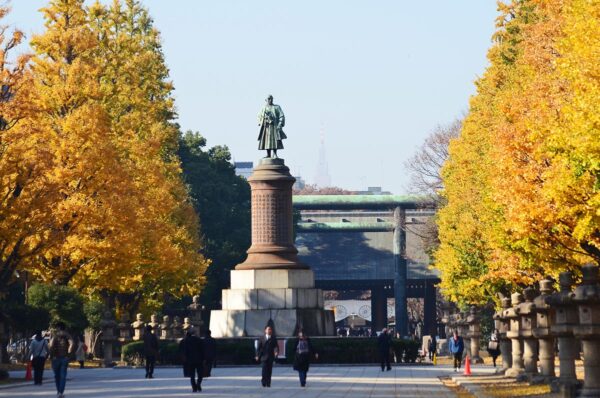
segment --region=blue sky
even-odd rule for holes
[[[263,154],[257,151],[257,133],[256,116],[269,93],[286,113],[286,147],[280,154],[295,174],[310,182],[314,181],[321,130],[324,131],[328,165],[333,185],[349,189],[363,189],[369,186],[379,186],[398,194],[405,193],[408,180],[404,165],[435,125],[449,123],[467,110],[469,97],[474,93],[474,80],[482,74],[487,64],[486,53],[491,43],[497,9],[495,0],[360,1],[356,0],[287,1],[237,0],[143,0],[162,34],[164,51],[174,85],[181,128],[198,131],[206,137],[209,145],[228,145],[236,161],[257,161]],[[30,35],[43,31],[43,21],[38,9],[46,4],[47,0],[12,0],[13,11],[7,19]]]

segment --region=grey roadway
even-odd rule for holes
[[[449,366],[398,366],[389,371],[383,372],[376,366],[314,366],[309,370],[307,388],[300,387],[297,375],[290,367],[274,367],[272,388],[264,388],[260,386],[260,367],[231,367],[214,369],[212,377],[203,381],[203,393],[192,393],[189,380],[182,377],[182,370],[178,368],[156,368],[154,379],[144,379],[144,369],[69,369],[65,397],[72,398],[179,397],[190,397],[199,396],[224,398],[259,397],[301,397],[305,398],[328,397],[336,398],[349,397],[363,398],[368,397],[456,397],[455,393],[441,383],[438,376],[455,375]],[[51,371],[46,370],[42,387],[30,384],[15,386],[0,389],[0,397],[56,397]],[[478,367],[478,372],[492,372],[492,368]],[[11,377],[22,377],[23,372],[14,372]]]

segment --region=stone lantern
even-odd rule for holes
[[[127,312],[124,312],[121,317],[121,321],[117,326],[117,327],[119,331],[119,340],[123,343],[127,342],[131,340],[131,325],[129,315]]]
[[[577,384],[575,365],[575,360],[578,350],[578,346],[573,333],[573,329],[579,323],[577,309],[571,289],[574,283],[572,272],[563,272],[559,276],[560,291],[550,294],[546,299],[546,303],[550,305],[555,311],[555,321],[551,326],[550,331],[558,340],[559,365],[560,373],[558,381],[559,386],[565,395],[573,395],[575,391]]]
[[[582,340],[583,348],[583,355],[584,377],[583,388],[580,394],[581,397],[600,397],[600,283],[599,266],[592,264],[587,264],[582,267],[582,282],[574,291],[575,295],[574,300],[578,304],[579,325],[574,327],[574,335]]]
[[[470,340],[471,363],[483,363],[483,359],[479,356],[480,348],[481,329],[480,324],[480,320],[475,306],[471,306],[467,318],[467,323],[469,331],[468,336]]]
[[[160,325],[158,321],[158,317],[156,314],[152,314],[151,317],[151,321],[147,324],[152,327],[152,333],[154,334],[158,337],[160,337]]]
[[[117,324],[112,318],[110,311],[106,311],[104,315],[104,319],[100,322],[100,326],[102,331],[103,353],[104,355],[103,362],[103,366],[108,367],[113,367],[113,344],[117,339],[114,333],[114,330]]]
[[[136,321],[131,324],[132,328],[133,328],[134,332],[133,340],[141,340],[143,337],[144,333],[145,323],[142,318],[142,314],[138,313],[136,316]]]
[[[532,332],[537,325],[537,315],[535,311],[535,306],[533,301],[537,295],[536,291],[532,288],[526,288],[523,293],[525,301],[519,305],[520,310],[519,312],[521,323],[520,334],[523,341],[524,350],[523,351],[523,362],[526,375],[530,377],[536,375],[538,372],[537,366],[538,358],[538,342]]]
[[[172,326],[172,330],[173,338],[175,339],[179,339],[183,337],[183,332],[181,320],[179,316],[175,316],[173,320]]]
[[[510,377],[516,377],[524,372],[523,359],[523,344],[520,332],[521,327],[520,316],[520,305],[523,301],[523,296],[519,293],[513,293],[511,296],[511,307],[505,310],[503,313],[504,318],[508,319],[510,323],[510,328],[506,336],[511,340],[512,362],[511,368],[506,371],[505,374]]]
[[[511,304],[510,298],[506,297],[501,297],[501,303],[502,309],[495,313],[493,317],[495,323],[495,327],[498,332],[499,345],[502,358],[502,369],[498,372],[504,373],[512,366],[511,345],[511,340],[507,337],[507,333],[510,329],[510,320],[504,316],[504,311],[510,308]]]
[[[549,383],[555,376],[554,354],[555,344],[554,337],[551,332],[551,325],[555,322],[554,309],[549,306],[546,302],[546,298],[553,292],[553,280],[545,279],[539,282],[540,290],[540,295],[534,299],[535,310],[536,314],[537,324],[532,330],[533,336],[538,339],[539,347],[539,361],[541,373],[539,381]]]
[[[456,329],[459,335],[463,338],[465,354],[471,357],[471,341],[469,333],[469,326],[467,320],[469,314],[465,311],[460,311],[456,316]]]
[[[196,295],[192,297],[193,302],[187,307],[188,309],[190,322],[193,326],[199,333],[203,325],[202,314],[203,307],[200,303],[200,296]]]
[[[183,325],[182,328],[184,336],[189,330],[193,329],[193,325],[194,326],[191,322],[190,318],[185,316]]]
[[[170,318],[168,315],[164,315],[166,316],[163,316],[163,322],[160,326],[161,333],[160,338],[160,339],[165,340],[171,339],[173,335],[172,325],[171,324]]]

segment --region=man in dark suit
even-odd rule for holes
[[[273,363],[278,354],[278,349],[277,340],[273,333],[273,329],[270,325],[265,328],[265,335],[260,338],[258,345],[255,359],[261,362],[262,366],[262,377],[261,382],[263,387],[271,387],[271,380]]]

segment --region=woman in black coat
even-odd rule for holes
[[[318,353],[315,352],[310,341],[303,331],[299,331],[298,335],[298,339],[296,343],[294,353],[295,353],[293,365],[294,370],[298,371],[300,383],[302,387],[306,387],[306,382],[307,374],[309,367],[311,355],[314,355],[317,360],[318,358]]]

